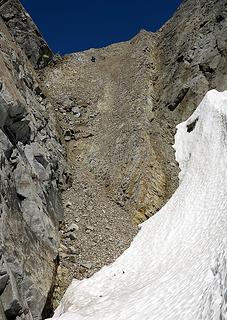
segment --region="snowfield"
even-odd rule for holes
[[[197,109],[189,119],[177,126],[177,133],[175,139],[176,158],[181,169],[180,178],[180,186],[166,205],[154,216],[141,225],[141,229],[129,248],[110,266],[105,267],[89,279],[85,279],[81,281],[74,280],[67,290],[53,318],[57,320],[221,320],[227,319],[227,194],[227,91],[220,93],[215,90],[210,90]]]

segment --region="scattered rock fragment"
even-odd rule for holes
[[[92,231],[94,230],[94,227],[89,225],[88,226],[87,224],[86,229]]]
[[[72,246],[71,245],[68,249],[69,254],[73,254],[77,255],[80,254],[80,250],[81,251],[78,247],[76,248]]]
[[[66,208],[72,207],[73,204],[71,203],[73,202],[67,201],[65,207],[66,205]]]
[[[73,231],[78,231],[79,229],[78,225],[74,223],[73,223],[70,225],[69,226],[66,230],[66,232]]]
[[[78,119],[81,115],[79,107],[76,106],[72,108],[72,111],[74,115],[75,115]]]
[[[81,262],[80,265],[81,266],[87,269],[91,269],[92,268],[92,264],[89,262]]]
[[[72,137],[68,135],[67,134],[64,138],[66,142],[70,141],[72,138]]]
[[[0,295],[1,295],[5,288],[7,284],[9,277],[9,276],[10,275],[6,274],[2,276],[0,276]]]
[[[70,255],[69,257],[69,261],[73,263],[76,263],[78,259],[75,255]]]
[[[76,240],[77,238],[76,234],[72,232],[68,232],[67,235],[67,237],[71,239],[72,240]]]

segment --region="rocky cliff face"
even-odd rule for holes
[[[214,88],[221,91],[226,89],[227,85],[227,40],[226,36],[227,24],[227,3],[221,0],[211,1],[188,1],[183,1],[183,3],[174,16],[158,33],[159,41],[157,48],[158,58],[158,77],[153,89],[156,93],[155,110],[155,120],[153,123],[153,130],[159,137],[164,129],[164,135],[170,136],[170,141],[172,141],[172,131],[175,125],[187,118],[201,101],[207,91]],[[166,154],[165,158],[168,159],[168,152],[173,153],[171,146],[161,143],[162,147],[162,152]],[[168,121],[169,127],[166,132],[166,124]]]
[[[211,88],[222,90],[227,88],[227,39],[227,5],[225,1],[185,0],[172,19],[156,33],[142,31],[130,41],[112,45],[102,49],[93,49],[80,53],[72,54],[51,62],[53,55],[29,16],[17,0],[2,1],[0,3],[0,52],[0,82],[1,208],[0,316],[4,319],[41,319],[48,311],[45,306],[50,305],[54,282],[55,286],[54,295],[56,304],[74,275],[78,279],[90,276],[102,266],[113,261],[130,243],[137,230],[137,224],[145,220],[161,208],[176,189],[178,171],[172,147],[175,125],[189,116],[198,104],[207,90]],[[60,232],[61,241],[57,283],[53,280],[58,262],[59,231],[58,226],[63,219]],[[65,149],[72,178],[72,188],[66,188],[69,181],[64,155]],[[59,192],[63,190],[64,218]],[[45,66],[41,71],[33,71]]]
[[[35,68],[45,67],[48,63],[53,58],[53,54],[34,23],[29,14],[25,10],[18,0],[0,0],[0,15],[5,23],[9,31],[13,37],[16,41],[17,45],[22,49]]]
[[[63,147],[60,143],[56,129],[52,107],[41,89],[33,68],[32,64],[36,67],[40,66],[43,56],[43,43],[26,13],[17,1],[0,1],[0,8],[0,164],[0,174],[1,178],[0,189],[0,319],[13,319],[22,320],[41,319],[48,308],[48,296],[51,292],[58,256],[58,247],[59,243],[58,226],[63,217],[63,211],[59,191],[66,186],[67,178]],[[24,41],[25,36],[28,42]]]

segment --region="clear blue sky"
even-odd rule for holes
[[[30,14],[53,51],[58,52],[62,54],[80,51],[90,48],[102,47],[112,43],[128,40],[138,33],[140,29],[145,29],[151,31],[155,31],[161,27],[172,15],[182,0],[111,0],[67,0],[63,1],[57,0],[20,0]]]

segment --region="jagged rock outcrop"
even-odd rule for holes
[[[204,1],[188,0],[183,2],[171,20],[164,25],[158,33],[159,41],[157,48],[158,71],[158,78],[154,85],[154,90],[156,94],[154,122],[152,124],[152,131],[157,138],[162,153],[166,159],[173,158],[173,150],[170,144],[166,144],[162,137],[169,136],[169,141],[173,142],[173,128],[179,123],[189,117],[189,116],[200,102],[207,91],[214,88],[220,91],[227,89],[227,62],[226,58],[227,50],[227,40],[226,36],[227,26],[227,3],[221,0],[211,1]],[[176,172],[169,168],[173,172],[172,182]]]
[[[52,60],[53,54],[34,23],[29,15],[18,0],[0,0],[0,15],[5,23],[17,44],[24,52],[35,68],[39,68],[44,67]]]
[[[59,140],[52,108],[41,88],[29,58],[35,67],[44,66],[43,53],[47,47],[36,31],[37,30],[24,10],[17,1],[0,1],[0,8],[0,165],[0,308],[0,319],[7,320],[40,320],[51,307],[50,296],[57,265],[59,240],[59,223],[63,218],[63,208],[61,203],[60,190],[66,188],[68,178],[64,155],[64,150]]]

